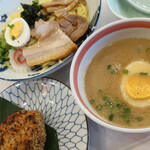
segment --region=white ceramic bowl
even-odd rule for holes
[[[3,67],[3,62],[0,61],[0,79],[8,80],[13,81],[17,81],[31,79],[39,78],[50,74],[58,70],[71,61],[74,55],[74,53],[73,53],[61,61],[47,68],[45,71],[41,72],[37,69],[39,68],[35,69],[39,71],[31,71],[25,74],[19,74],[7,67]],[[11,13],[17,12],[17,10],[21,7],[21,3],[31,3],[32,0],[12,0],[14,1],[6,0],[0,0],[0,33],[2,29],[2,26],[6,24],[7,21],[9,16],[13,14]],[[89,16],[90,24],[88,29],[85,35],[79,40],[75,43],[79,46],[94,30],[97,24],[97,20],[98,22],[101,6],[101,0],[96,0],[90,1],[92,0],[86,0],[89,12],[88,14]]]
[[[105,127],[115,130],[124,132],[135,133],[146,132],[150,131],[150,127],[148,128],[132,129],[120,127],[112,124],[108,123],[108,121],[104,119],[99,115],[96,112],[91,106],[89,103],[85,93],[84,82],[84,81],[86,70],[91,61],[98,51],[107,45],[118,40],[126,38],[137,37],[141,37],[150,38],[150,19],[137,19],[133,18],[135,19],[130,19],[120,20],[107,25],[94,32],[90,37],[85,40],[85,41],[80,47],[75,55],[71,66],[70,77],[70,82],[72,91],[76,101],[81,108],[87,116],[97,123]]]

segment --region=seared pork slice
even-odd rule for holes
[[[70,11],[74,6],[75,8],[76,4],[80,1],[78,0],[65,0],[67,1],[60,0],[62,1],[57,0],[59,1],[54,1],[47,3],[43,3],[42,5],[46,10],[46,11],[51,13],[54,12],[54,14],[58,17],[60,17],[66,15],[68,11]]]
[[[46,136],[45,125],[43,120],[42,113],[38,111],[31,111],[21,110],[10,115],[4,122],[0,124],[0,150],[44,150],[44,146],[46,141]]]
[[[52,13],[57,10],[60,9],[67,7],[63,5],[61,5],[59,6],[47,7],[45,8],[48,13]]]
[[[68,56],[74,51],[77,49],[77,45],[71,41],[69,37],[62,31],[60,29],[54,28],[52,29],[50,29],[49,32],[40,38],[36,44],[32,46],[23,48],[23,55],[26,59],[28,65],[31,66],[38,65],[51,60],[58,60],[64,58]]]
[[[51,1],[46,3],[40,4],[44,7],[49,7],[61,5],[67,5],[74,1],[75,0],[53,0]]]
[[[72,33],[73,32],[76,30],[76,26],[71,23],[73,22],[68,21],[68,20],[64,18],[58,21],[58,22],[60,26],[60,28],[64,33],[70,37],[70,36]]]
[[[43,21],[41,18],[40,20],[35,22],[35,26],[33,30],[32,28],[31,35],[31,36],[36,38],[37,39],[41,38],[40,37],[45,35],[45,33],[46,35],[48,31],[53,28],[60,28],[59,24],[55,21]]]
[[[54,14],[58,17],[66,15],[67,13],[68,12],[75,7],[79,0],[73,0],[71,3],[64,8],[59,9],[54,11]]]
[[[65,17],[59,21],[60,29],[71,38],[71,40],[75,42],[76,41],[82,36],[84,35],[88,28],[89,24],[87,20],[83,17],[78,15],[65,15],[67,16],[63,16]]]

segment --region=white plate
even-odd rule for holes
[[[137,9],[141,11],[146,13],[150,13],[150,1],[148,0],[127,0],[129,3]]]
[[[29,110],[38,110],[42,112],[44,117],[45,123],[54,128],[57,132],[59,142],[59,146],[60,150],[86,150],[88,145],[88,135],[86,118],[84,114],[75,102],[71,92],[69,88],[63,84],[53,79],[47,78],[43,78],[41,79],[30,81],[25,81],[19,82],[9,87],[3,91],[0,95],[2,97],[24,109]]]
[[[58,70],[71,61],[74,55],[74,53],[72,54],[59,63],[56,64],[52,66],[49,66],[47,70],[41,73],[40,71],[32,71],[26,74],[19,74],[8,68],[0,69],[0,79],[8,80],[12,81],[16,81],[23,80],[39,78],[45,76],[54,72]],[[85,35],[79,40],[77,42],[78,47],[89,35],[93,33],[98,21],[100,12],[101,4],[101,0],[96,0],[90,1],[92,0],[86,0],[89,12],[89,18],[91,22],[90,23],[89,28]],[[9,1],[11,0],[0,0],[0,32],[2,29],[1,30],[2,25],[6,24],[8,16],[13,13],[17,11],[17,9],[21,6],[20,3],[24,3],[31,2],[31,0],[15,0]],[[0,61],[0,66],[3,65]]]

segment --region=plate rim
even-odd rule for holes
[[[88,118],[85,113],[81,110],[80,106],[77,104],[75,99],[72,93],[71,89],[68,85],[57,79],[49,77],[45,77],[41,78],[40,78],[32,80],[32,82],[33,82],[37,81],[38,83],[38,80],[42,81],[42,79],[44,79],[56,81],[62,84],[67,88],[68,88],[69,92],[70,91],[72,98],[73,96],[74,101],[78,107],[83,113],[84,117],[85,115],[85,120],[87,128],[86,127],[87,133],[87,137],[86,150],[89,150],[90,138],[89,125]],[[15,84],[16,84],[27,81],[28,80],[21,80],[23,81],[19,81],[12,84],[7,87],[0,92],[0,94],[1,94],[11,87],[15,86]],[[6,100],[8,101],[7,98]],[[17,106],[19,107],[18,104]],[[47,125],[49,126],[48,123]],[[28,81],[30,81],[29,79]],[[14,105],[16,105],[15,103]],[[56,132],[57,134],[57,131]]]
[[[141,6],[137,4],[131,0],[127,0],[132,6],[142,12],[150,14],[150,9],[144,9],[144,7],[139,7]]]

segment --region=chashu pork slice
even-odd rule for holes
[[[36,38],[37,39],[38,39],[42,36],[46,34],[50,30],[54,28],[60,28],[60,24],[59,26],[58,22],[54,21],[45,21],[41,19],[35,22],[35,26],[34,29],[31,30],[31,33],[32,37]]]
[[[45,34],[41,36],[36,44],[32,46],[23,48],[23,55],[26,59],[28,65],[31,66],[42,64],[42,63],[47,62],[53,60],[58,60],[64,58],[68,56],[77,49],[77,45],[70,40],[70,39],[64,32],[57,28],[52,28],[54,29],[51,29]]]
[[[46,3],[42,3],[42,6],[45,7],[57,6],[62,5],[67,5],[74,1],[75,0],[53,0],[51,1]]]
[[[60,8],[60,9],[54,11],[54,14],[58,17],[60,17],[66,15],[67,13],[68,12],[75,7],[79,0],[73,0],[73,2],[72,2],[64,8]]]
[[[44,150],[44,146],[46,141],[46,136],[45,125],[43,119],[42,113],[38,111],[30,111],[22,110],[13,113],[9,116],[8,116],[6,120],[0,124],[0,150]]]
[[[69,36],[72,41],[75,42],[86,33],[87,30],[89,25],[88,21],[83,17],[82,16],[71,14],[73,15],[67,15],[58,22],[60,26],[60,28],[65,34]]]

